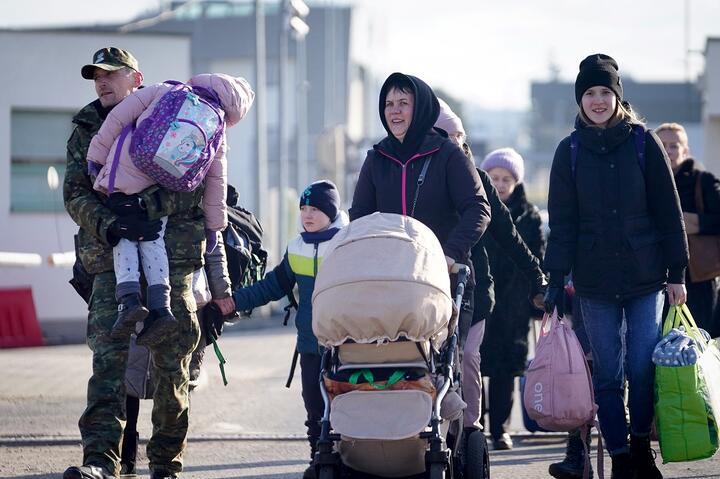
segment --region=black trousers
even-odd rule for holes
[[[126,395],[126,418],[127,416],[126,426],[123,433],[121,456],[121,464],[127,464],[131,469],[135,467],[138,447],[139,435],[137,427],[140,399],[134,396]]]
[[[493,376],[489,378],[489,389],[487,392],[487,403],[483,402],[483,404],[487,404],[488,410],[491,437],[495,440],[499,439],[505,431],[509,421],[513,404],[513,396],[515,381],[515,377],[510,373],[505,375]]]
[[[320,421],[322,417],[324,409],[324,402],[321,394],[319,381],[321,361],[320,354],[300,353],[301,378],[302,388],[302,395],[307,416],[306,423],[308,440],[311,447],[311,453],[315,451],[317,442],[320,435]]]

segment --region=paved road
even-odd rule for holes
[[[190,438],[185,458],[184,478],[299,478],[307,463],[307,447],[303,437],[304,412],[300,398],[299,379],[289,391],[284,386],[294,340],[292,328],[271,328],[228,332],[220,342],[226,357],[229,385],[223,387],[216,360],[211,350],[206,360],[203,386],[192,394]],[[0,350],[0,361],[3,371],[0,393],[0,478],[58,478],[67,465],[79,463],[82,455],[76,421],[84,408],[86,382],[90,372],[90,352],[83,344],[29,349]],[[562,456],[564,447],[562,435],[524,435],[516,406],[510,428],[515,432],[516,447],[513,451],[491,452],[491,471],[493,479],[545,478],[548,465]],[[710,460],[661,466],[666,478],[720,478],[720,458]],[[142,438],[147,438],[150,432],[150,401],[142,401],[139,427]],[[147,461],[141,452],[139,472],[147,474]],[[609,478],[609,461],[606,456],[606,471]]]

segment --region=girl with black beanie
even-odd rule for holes
[[[646,128],[623,99],[623,89],[617,62],[605,54],[594,54],[582,60],[575,85],[575,98],[580,108],[572,135],[562,140],[556,150],[551,170],[548,205],[551,232],[544,263],[550,274],[550,286],[546,295],[546,310],[551,313],[556,307],[561,315],[564,275],[572,273],[593,355],[593,381],[600,425],[612,463],[612,478],[662,478],[650,447],[649,435],[654,413],[654,366],[651,359],[653,349],[660,339],[664,291],[672,305],[685,303],[684,275],[688,259],[688,250],[680,204],[668,159],[657,136]],[[623,393],[626,376],[629,392],[630,428],[626,423]]]

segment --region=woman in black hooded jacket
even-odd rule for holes
[[[411,216],[425,224],[434,232],[443,248],[449,270],[455,262],[470,265],[470,251],[486,229],[490,219],[490,208],[484,189],[474,165],[456,144],[433,129],[440,111],[440,105],[432,89],[420,79],[400,73],[393,73],[386,80],[381,89],[379,100],[380,120],[389,134],[369,151],[361,170],[349,212],[351,221],[378,211]],[[474,281],[472,274],[467,286],[460,321],[461,343],[474,323],[472,311]],[[466,410],[465,428],[481,429],[479,404],[470,415]],[[418,187],[418,179],[423,169],[427,171],[422,186]],[[480,384],[479,373],[475,381]]]
[[[483,187],[476,170],[460,148],[447,138],[434,131],[433,126],[439,114],[439,103],[432,89],[419,78],[395,72],[387,78],[381,90],[379,106],[381,122],[389,134],[370,150],[361,169],[349,212],[351,221],[377,211],[401,214],[411,216],[427,225],[438,237],[450,265],[455,262],[468,263],[470,249],[479,239],[489,222],[490,210]],[[425,181],[415,198],[418,178],[423,167],[429,161]]]

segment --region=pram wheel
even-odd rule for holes
[[[466,453],[465,474],[463,479],[487,479],[490,477],[489,466],[489,457],[486,437],[482,431],[478,430],[470,435],[468,439]]]

